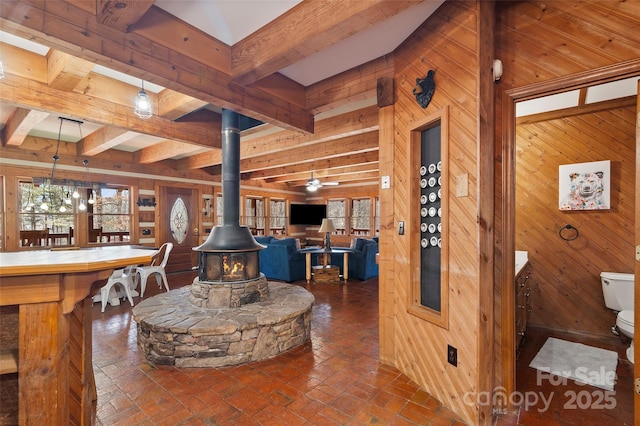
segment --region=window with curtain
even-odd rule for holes
[[[221,194],[217,194],[216,197],[215,203],[217,222],[215,223],[219,226],[223,225],[223,199]]]
[[[327,218],[331,218],[333,222],[336,229],[335,234],[342,235],[346,235],[346,204],[344,199],[336,199],[332,200],[328,200],[327,205]]]
[[[262,198],[247,197],[244,202],[245,224],[251,231],[255,235],[265,235],[265,204]]]
[[[351,234],[360,236],[369,235],[371,234],[371,200],[368,198],[364,199],[351,199]]]
[[[274,235],[282,235],[286,233],[286,204],[285,200],[270,199],[270,233]]]

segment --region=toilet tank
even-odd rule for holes
[[[607,272],[601,272],[601,280],[605,304],[608,308],[617,311],[630,310],[634,310],[634,274]]]

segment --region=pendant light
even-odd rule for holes
[[[152,106],[151,101],[149,97],[146,93],[144,89],[144,81],[142,81],[141,89],[136,96],[134,112],[137,116],[143,119],[149,119],[152,115]]]

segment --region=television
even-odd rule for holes
[[[317,225],[321,225],[322,219],[326,218],[326,204],[295,204],[291,203],[290,208],[289,217],[290,225],[305,225],[310,226]]]

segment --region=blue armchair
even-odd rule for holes
[[[379,250],[378,242],[377,238],[371,239],[357,238],[353,246],[354,252],[349,254],[349,277],[365,280],[379,275],[378,263],[376,261],[376,255]],[[331,264],[340,267],[342,274],[343,268],[343,254],[331,254]]]
[[[289,238],[277,239],[272,236],[266,237],[255,237],[257,242],[267,247],[259,252],[260,271],[269,279],[290,282],[305,279],[305,258],[304,254],[298,253],[297,239],[293,238]]]

